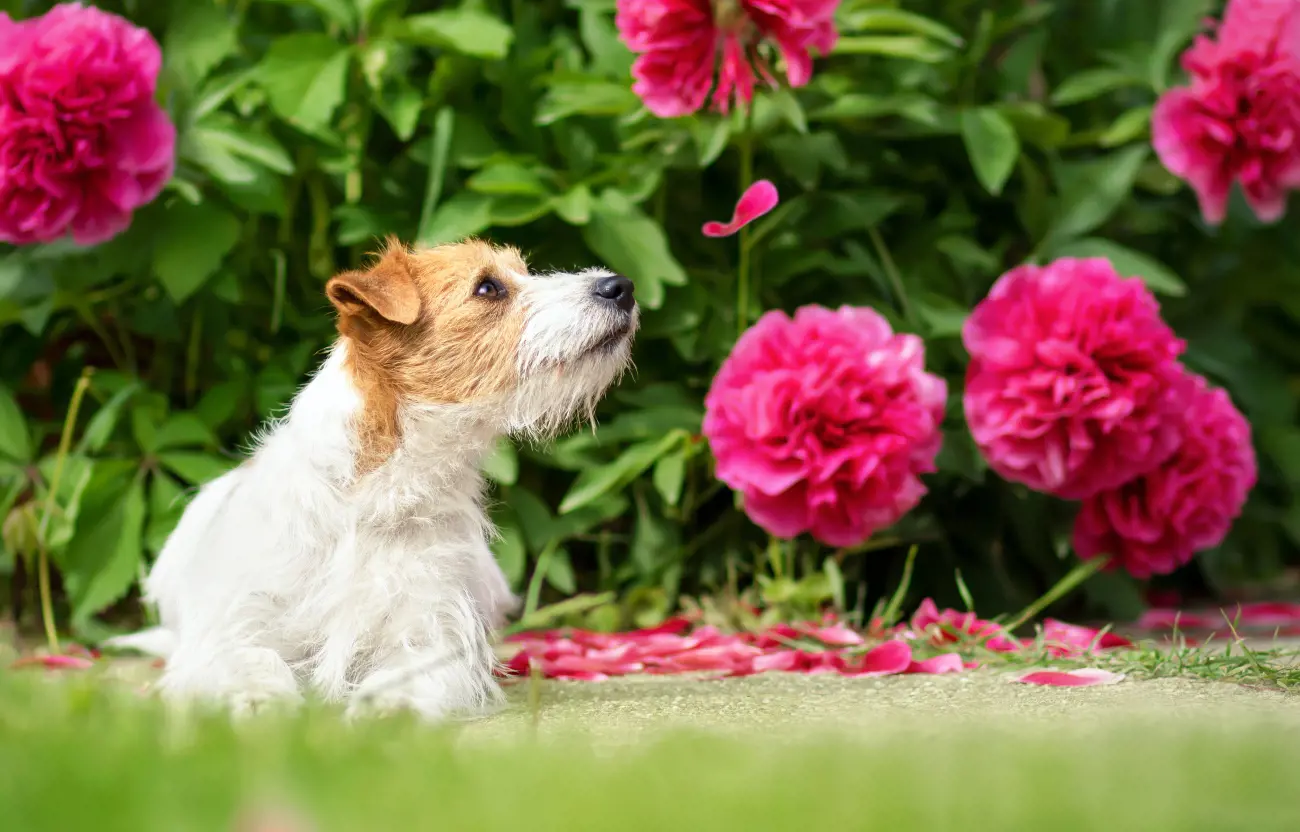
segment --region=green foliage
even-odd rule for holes
[[[1295,417],[1300,357],[1300,242],[1295,211],[1278,227],[1259,227],[1237,199],[1222,229],[1203,227],[1190,194],[1153,158],[1147,131],[1154,97],[1179,79],[1176,58],[1217,3],[1176,1],[844,0],[839,45],[804,89],[761,92],[750,115],[651,118],[629,88],[631,56],[617,39],[610,0],[434,3],[411,0],[186,0],[148,4],[122,1],[103,4],[149,27],[166,47],[161,93],[179,128],[176,178],[120,238],[89,251],[61,243],[0,252],[0,516],[7,517],[2,570],[27,587],[19,551],[31,548],[32,506],[42,506],[63,415],[83,364],[98,367],[45,537],[73,620],[84,625],[122,599],[165,539],[191,489],[235,464],[250,432],[285,406],[334,333],[322,285],[333,272],[356,265],[385,233],[428,244],[478,233],[523,248],[538,269],[605,263],[633,277],[645,312],[635,374],[602,403],[600,427],[540,448],[503,446],[491,461],[500,561],[520,590],[532,582],[538,603],[577,592],[618,592],[621,607],[580,605],[582,621],[601,626],[654,619],[687,594],[755,585],[774,604],[798,593],[867,610],[897,582],[908,547],[919,546],[912,592],[958,602],[954,571],[985,614],[1020,607],[1069,570],[1068,507],[1008,485],[986,472],[963,425],[959,395],[966,360],[958,338],[964,317],[1001,272],[1026,260],[1099,253],[1159,291],[1169,320],[1189,342],[1188,363],[1231,392],[1253,423],[1262,461],[1261,483],[1231,539],[1174,582],[1218,587],[1268,577],[1296,559],[1300,536],[1300,430]],[[870,305],[928,342],[927,366],[949,378],[952,394],[939,470],[920,509],[860,549],[831,554],[805,539],[782,549],[783,572],[772,570],[768,544],[715,479],[700,428],[704,392],[737,334],[740,253],[734,241],[702,238],[703,221],[728,217],[749,169],[779,184],[782,206],[748,230],[746,316],[807,303]],[[1123,611],[1136,597],[1129,581],[1107,580],[1088,590],[1097,611]],[[19,16],[44,10],[39,2],[2,5]]]

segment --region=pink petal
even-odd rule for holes
[[[1049,618],[1044,621],[1043,628],[1044,640],[1049,644],[1049,651],[1058,651],[1062,655],[1080,652],[1086,652],[1092,649],[1102,650],[1133,646],[1130,640],[1110,632],[1103,633],[1099,630],[1079,625],[1070,624]]]
[[[1036,685],[1065,687],[1107,685],[1117,683],[1125,679],[1125,674],[1093,668],[1065,671],[1054,671],[1050,670],[1029,672],[1013,680],[1017,682]]]
[[[723,223],[715,221],[707,222],[701,230],[706,237],[724,237],[733,235],[742,227],[773,210],[779,202],[779,194],[774,184],[767,180],[760,180],[753,183],[739,199],[730,223]]]
[[[912,661],[905,672],[909,674],[940,674],[956,672],[960,672],[965,668],[960,655],[953,653],[949,653],[921,661]]]
[[[1243,604],[1233,608],[1224,607],[1222,613],[1226,620],[1248,626],[1286,626],[1300,624],[1300,603],[1280,602],[1258,602]]]
[[[1214,626],[1222,620],[1197,613],[1184,612],[1176,609],[1158,608],[1152,608],[1142,613],[1137,622],[1139,628],[1151,630],[1158,629],[1194,629]]]
[[[855,646],[863,644],[864,640],[862,636],[848,627],[838,624],[811,629],[810,633],[825,644],[835,646]]]
[[[93,667],[93,661],[85,657],[65,655],[49,655],[47,656],[32,656],[19,659],[11,664],[11,668],[17,669],[22,667],[39,666],[51,669],[74,669],[81,670]]]
[[[903,641],[894,640],[880,645],[867,652],[856,665],[845,663],[839,672],[844,675],[853,676],[877,676],[901,674],[907,670],[912,661],[912,647]]]

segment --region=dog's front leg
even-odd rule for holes
[[[473,600],[466,598],[460,615],[441,616],[427,626],[404,632],[395,641],[403,647],[379,659],[354,691],[348,710],[350,718],[367,713],[385,714],[406,710],[430,720],[439,720],[451,716],[471,717],[486,714],[500,704],[503,695],[493,676],[495,664],[487,629]]]
[[[238,716],[251,713],[266,705],[276,702],[289,704],[300,702],[302,698],[295,673],[277,652],[269,648],[243,645],[231,645],[211,650],[189,648],[183,644],[170,659],[159,683],[159,693],[169,701],[200,700],[224,704]]]

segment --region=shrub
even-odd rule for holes
[[[1295,418],[1300,350],[1300,236],[1295,214],[1262,226],[1236,193],[1221,227],[1205,225],[1193,194],[1155,159],[1148,134],[1155,98],[1179,80],[1178,56],[1220,4],[1199,1],[843,0],[837,14],[840,40],[803,86],[759,90],[752,106],[662,120],[647,113],[631,86],[632,55],[616,32],[613,0],[421,2],[417,0],[183,0],[149,4],[129,0],[99,4],[153,31],[164,50],[159,96],[177,127],[177,171],[157,200],[137,210],[128,231],[92,249],[64,240],[0,251],[0,515],[6,517],[2,569],[22,596],[40,549],[54,561],[73,623],[85,630],[128,594],[176,521],[188,490],[234,465],[246,436],[286,404],[333,334],[323,281],[362,259],[388,232],[426,245],[477,233],[523,248],[537,269],[604,263],[634,278],[644,311],[635,375],[602,404],[600,428],[540,448],[503,445],[491,461],[500,563],[520,588],[535,574],[534,599],[611,589],[623,602],[587,613],[593,627],[651,621],[687,594],[756,582],[765,601],[798,609],[874,598],[891,588],[909,546],[920,546],[915,590],[953,602],[956,569],[983,611],[1023,604],[1069,568],[1072,507],[988,472],[962,419],[962,322],[1000,274],[1024,262],[1098,255],[1158,293],[1164,318],[1188,344],[1184,363],[1229,392],[1253,426],[1261,480],[1229,540],[1166,583],[1219,588],[1269,577],[1296,558],[1300,538],[1300,429]],[[896,330],[925,338],[927,369],[948,380],[943,448],[920,507],[861,546],[832,551],[808,539],[769,543],[715,479],[701,429],[703,395],[742,328],[765,310],[870,305]],[[732,240],[704,237],[702,223],[729,217],[741,190],[759,176],[777,183],[782,204]],[[1102,613],[1125,614],[1138,604],[1137,583],[1109,573],[1087,584],[1086,600]],[[95,368],[52,496],[60,433],[84,368]],[[50,4],[5,0],[0,8],[18,19],[44,12]]]

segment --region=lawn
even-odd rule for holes
[[[4,830],[255,830],[518,829],[536,830],[799,829],[1143,829],[1300,829],[1300,720],[1220,703],[1158,715],[1118,707],[1105,722],[1073,720],[1071,702],[1083,705],[1122,688],[1040,692],[1061,698],[1059,725],[1040,720],[1028,731],[1014,713],[974,720],[937,711],[933,719],[869,731],[777,731],[769,718],[720,736],[665,727],[619,745],[593,744],[570,730],[533,735],[526,689],[515,689],[505,731],[483,731],[484,723],[434,730],[403,719],[346,726],[325,709],[261,718],[234,726],[214,717],[170,722],[156,702],[90,676],[62,676],[57,684],[31,672],[0,675],[0,808]],[[549,683],[536,713],[544,722],[570,691],[589,703],[605,696],[600,685]],[[899,685],[926,686],[926,680],[897,679],[846,688],[867,704]],[[738,680],[733,689],[706,688],[711,699],[752,697],[760,680]],[[610,687],[610,696],[627,706],[628,688]],[[274,811],[288,811],[300,825],[277,819]],[[1286,712],[1292,695],[1273,693]],[[787,687],[810,681],[784,677]]]

